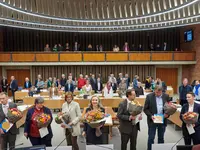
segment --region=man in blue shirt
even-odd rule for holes
[[[187,103],[187,101],[186,97],[187,93],[192,92],[192,88],[188,83],[188,79],[186,78],[183,79],[183,83],[179,88],[179,95],[180,105],[182,106]]]

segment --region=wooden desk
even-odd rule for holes
[[[22,100],[23,98],[28,96],[28,92],[26,92],[16,91],[15,94],[15,100]]]

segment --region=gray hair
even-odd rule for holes
[[[156,85],[154,90],[162,91],[163,90],[162,86],[158,85]]]
[[[35,100],[35,104],[40,104],[44,103],[44,98],[42,97],[37,97]]]

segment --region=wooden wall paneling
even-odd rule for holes
[[[129,56],[129,61],[150,61],[150,53],[130,53]]]
[[[25,54],[21,53],[23,54],[12,54],[12,61],[15,62],[34,62],[35,60],[35,54],[34,53],[30,54]]]
[[[161,78],[161,80],[165,82],[167,86],[172,86],[174,90],[174,93],[177,93],[178,77],[178,68],[156,68],[156,76],[157,78]]]
[[[58,54],[36,54],[36,62],[55,62],[59,61],[58,58]]]
[[[106,61],[128,61],[128,53],[106,53]]]
[[[83,61],[88,62],[92,61],[93,62],[100,62],[105,61],[105,54],[103,53],[96,54],[94,53],[90,54],[84,53],[83,56]]]
[[[1,52],[0,57],[0,62],[10,62],[11,61],[10,57],[11,59],[10,54],[2,54]]]
[[[195,59],[195,53],[174,53],[174,60],[177,61],[194,61]]]
[[[172,61],[173,60],[173,56],[172,58],[173,54],[174,53],[152,53],[152,61]]]
[[[62,54],[61,52],[60,57],[60,61],[63,62],[81,62],[82,60],[82,54],[81,53],[77,53],[73,54],[74,53],[68,54]]]

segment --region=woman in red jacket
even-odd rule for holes
[[[84,79],[82,74],[80,74],[78,81],[78,90],[82,89],[82,87],[86,84],[86,80]]]

